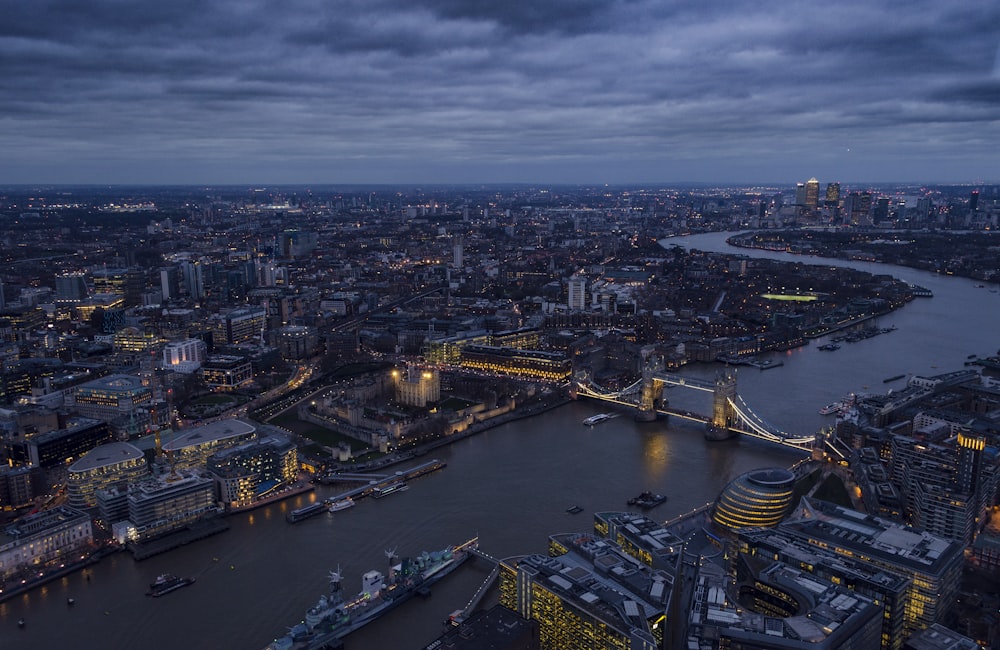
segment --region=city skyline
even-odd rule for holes
[[[936,3],[850,2],[832,6],[815,3],[679,7],[644,1],[606,4],[585,0],[554,0],[525,7],[447,0],[320,3],[298,0],[277,10],[257,3],[173,3],[163,6],[97,2],[74,8],[53,1],[12,5],[0,30],[0,65],[7,90],[0,102],[0,135],[6,144],[0,175],[5,183],[125,184],[346,183],[767,183],[809,178],[844,181],[973,183],[997,180],[994,145],[1000,138],[999,6],[980,0],[953,7]]]

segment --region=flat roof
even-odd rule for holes
[[[257,430],[256,426],[238,419],[227,419],[213,422],[189,429],[179,435],[175,435],[170,441],[163,445],[164,451],[175,451],[187,447],[230,438],[251,435]]]
[[[70,466],[69,472],[81,472],[119,463],[124,461],[138,459],[143,457],[143,452],[132,444],[125,442],[110,442],[97,447],[86,454]]]

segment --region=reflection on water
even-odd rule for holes
[[[642,444],[644,467],[647,477],[658,477],[662,476],[667,466],[670,452],[669,441],[669,436],[664,435],[662,431],[644,433],[642,440]]]

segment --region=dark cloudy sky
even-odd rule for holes
[[[1000,1],[994,0],[720,0],[714,1],[622,0],[0,0],[0,183],[109,183],[684,182],[794,182],[800,180],[970,182],[1000,180]]]

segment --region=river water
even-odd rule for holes
[[[668,495],[668,501],[650,514],[667,519],[711,501],[732,477],[755,467],[792,465],[803,453],[747,439],[707,443],[696,425],[675,421],[638,424],[625,415],[589,428],[580,424],[585,417],[609,408],[582,400],[533,418],[506,424],[436,452],[449,466],[412,482],[409,490],[381,500],[365,500],[353,509],[288,525],[287,511],[333,493],[331,488],[230,518],[230,531],[139,563],[122,553],[81,571],[0,605],[0,648],[261,648],[292,625],[326,588],[326,573],[340,566],[348,594],[357,591],[363,571],[385,567],[384,550],[392,548],[401,556],[435,549],[479,535],[482,550],[499,557],[545,551],[547,534],[591,529],[593,510],[624,509],[626,499],[648,489]],[[905,373],[932,374],[960,368],[969,354],[990,355],[1000,347],[1000,296],[970,281],[884,265],[814,260],[762,251],[734,251],[726,245],[724,233],[670,239],[664,244],[840,265],[891,274],[931,289],[936,297],[916,300],[879,321],[881,326],[896,325],[896,331],[825,353],[812,346],[773,355],[785,364],[771,370],[740,369],[738,390],[759,415],[790,432],[813,432],[832,421],[817,414],[817,408],[856,390],[885,391],[884,378]],[[490,570],[482,561],[467,564],[436,586],[431,599],[410,601],[345,640],[348,650],[375,648],[419,649],[438,636],[448,613],[463,606]],[[195,585],[156,600],[143,596],[153,578],[162,571],[197,577]],[[670,402],[708,413],[708,396],[674,388],[665,393]],[[685,374],[709,378],[719,369],[710,364],[683,368]],[[574,504],[586,509],[577,516],[564,512]],[[16,621],[23,616],[27,626],[19,630]]]

